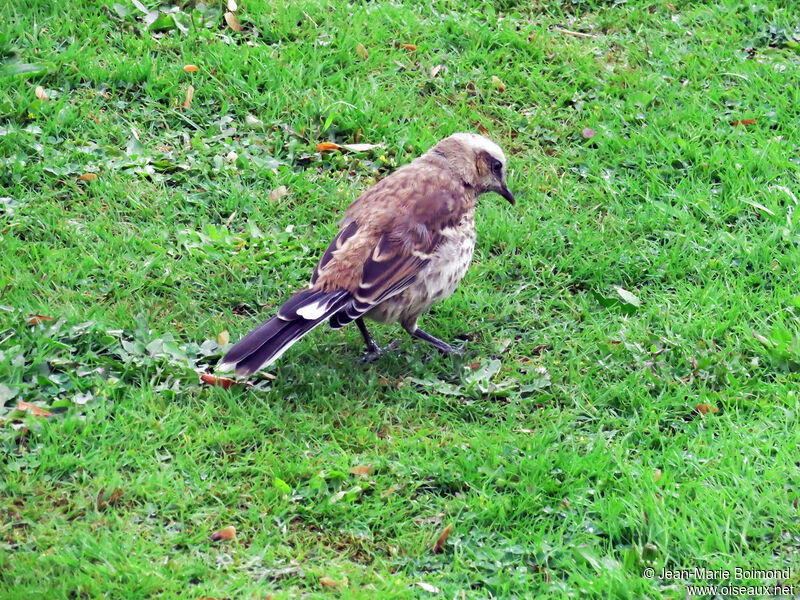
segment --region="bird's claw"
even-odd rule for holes
[[[361,359],[361,364],[368,364],[378,359],[379,357],[388,352],[397,350],[399,346],[400,340],[396,339],[386,346],[387,347],[382,348],[376,344],[369,348],[366,354]]]

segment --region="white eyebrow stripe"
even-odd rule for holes
[[[506,158],[501,148],[489,139],[483,136],[471,133],[457,133],[450,136],[462,141],[472,148],[485,151],[498,160],[504,165],[506,165]]]

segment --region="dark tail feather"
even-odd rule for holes
[[[219,365],[219,370],[229,370],[233,365],[237,375],[244,376],[249,375],[267,366],[276,360],[290,347],[314,328],[341,308],[351,297],[347,291],[338,291],[326,293],[308,290],[291,297],[279,310],[278,315],[270,319],[251,332],[230,349]]]

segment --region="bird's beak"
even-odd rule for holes
[[[498,193],[509,202],[512,206],[515,205],[515,198],[512,192],[508,188],[504,183],[502,187]]]

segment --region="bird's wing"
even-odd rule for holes
[[[332,327],[339,328],[356,319],[387,299],[403,291],[415,282],[419,273],[428,263],[442,239],[441,234],[416,227],[411,229],[401,226],[398,230],[382,234],[363,263],[357,286],[351,293],[353,298],[329,319]]]
[[[357,318],[378,304],[408,288],[429,261],[444,238],[443,231],[457,224],[466,210],[473,206],[462,183],[448,174],[448,170],[423,158],[417,160],[384,179],[363,194],[347,209],[339,232],[324,253],[312,275],[311,289],[329,292],[346,289],[353,297],[329,319],[332,327],[339,327]]]

